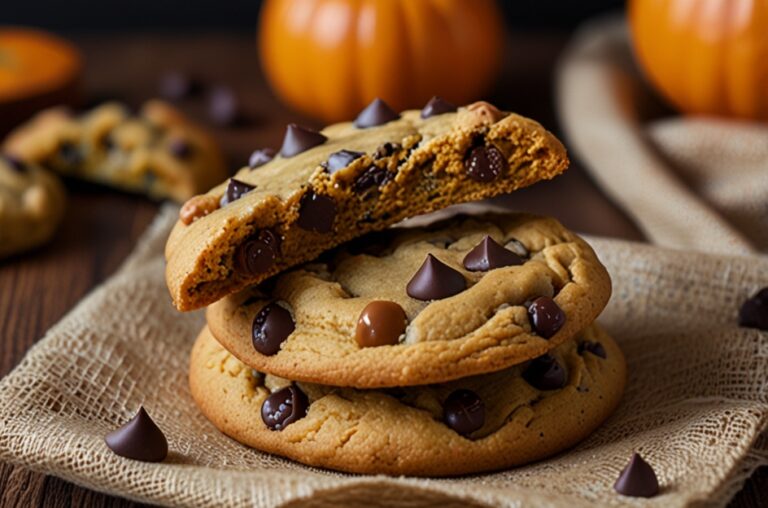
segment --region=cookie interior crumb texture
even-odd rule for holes
[[[254,284],[299,263],[311,260],[324,251],[370,231],[385,229],[405,218],[444,208],[452,204],[483,199],[511,191],[560,174],[569,165],[565,150],[559,141],[535,121],[510,113],[503,113],[487,103],[477,103],[464,108],[424,119],[418,111],[407,111],[381,125],[359,129],[353,122],[332,125],[323,130],[321,138],[298,128],[291,129],[290,151],[256,168],[242,168],[233,179],[252,187],[233,201],[227,198],[228,181],[206,193],[210,197],[197,215],[189,209],[175,227],[166,246],[166,280],[175,305],[180,311],[200,308],[249,285]],[[295,153],[298,134],[312,147]],[[224,198],[225,206],[212,210]]]

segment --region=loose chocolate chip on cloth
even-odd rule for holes
[[[704,500],[723,507],[753,469],[766,462],[766,443],[758,438],[768,419],[764,388],[768,365],[755,359],[766,355],[766,332],[737,326],[739,305],[767,283],[768,261],[762,258],[686,252],[615,240],[588,238],[613,277],[614,294],[600,321],[625,352],[629,374],[627,390],[615,414],[581,444],[542,462],[492,473],[440,480],[339,474],[305,466],[249,449],[218,432],[193,404],[188,387],[189,350],[204,321],[202,313],[179,314],[169,303],[163,277],[162,248],[179,209],[165,209],[126,263],[110,280],[95,290],[33,347],[17,368],[0,382],[0,459],[50,473],[90,488],[150,503],[183,506],[295,506],[367,503],[374,498],[390,506],[413,506],[414,502],[478,506],[617,506],[636,501],[617,494],[612,486],[635,450],[655,469],[662,490],[650,502],[660,506],[680,506]],[[104,445],[104,436],[133,417],[140,404],[151,409],[152,417],[168,438],[169,454],[163,463],[151,464],[119,458]],[[611,361],[610,350],[607,360],[582,352],[583,362]]]

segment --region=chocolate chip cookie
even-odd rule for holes
[[[611,291],[610,277],[589,246],[553,219],[519,214],[454,219],[427,228],[394,230],[374,233],[325,254],[318,261],[284,272],[263,284],[225,298],[207,308],[208,325],[218,341],[244,363],[259,370],[298,381],[328,385],[372,388],[434,383],[499,370],[542,355],[561,344],[594,321],[608,301]]]
[[[205,328],[193,348],[190,369],[191,394],[206,417],[220,430],[240,442],[266,452],[281,455],[309,465],[356,473],[431,476],[457,475],[515,466],[548,457],[579,442],[597,428],[616,408],[624,388],[626,373],[624,358],[615,342],[595,324],[541,357],[501,371],[437,385],[375,390],[360,390],[294,382],[252,370],[225,350]]]
[[[65,201],[64,189],[56,176],[33,164],[24,162],[10,155],[0,155],[0,258],[40,245],[51,237],[63,216]]]
[[[78,116],[62,109],[55,109],[44,111],[9,135],[3,148],[21,160],[32,162],[59,173],[88,180],[133,192],[144,193],[155,199],[169,198],[182,202],[196,194],[204,191],[226,178],[228,172],[223,158],[215,142],[202,128],[194,124],[171,106],[158,100],[145,103],[139,114],[133,114],[123,105],[116,103],[106,103]]]
[[[383,229],[405,218],[440,209],[451,204],[481,199],[508,192],[554,176],[565,170],[569,161],[561,143],[538,123],[517,115],[503,112],[482,101],[458,109],[436,98],[421,111],[395,112],[377,99],[353,122],[333,125],[320,132],[289,124],[280,153],[271,158],[268,151],[255,152],[252,165],[204,195],[194,197],[185,203],[166,247],[167,283],[177,309],[194,310],[300,263],[311,260],[324,251],[370,231]]]

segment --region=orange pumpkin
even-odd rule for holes
[[[717,115],[757,120],[768,120],[768,0],[629,0],[628,13],[634,48],[638,61],[652,84],[675,106],[684,113]]]
[[[457,104],[479,99],[496,77],[503,41],[503,28],[500,11],[493,0],[266,0],[260,18],[259,41],[262,65],[273,88],[283,101],[300,111],[328,122],[350,119],[377,96],[398,110],[422,106],[435,94]]]

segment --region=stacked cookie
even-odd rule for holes
[[[216,427],[244,444],[308,464],[350,472],[423,475],[452,475],[509,467],[545,457],[575,444],[595,429],[616,407],[624,387],[625,364],[619,347],[594,322],[610,296],[610,279],[589,245],[552,219],[519,214],[453,218],[425,228],[388,228],[401,219],[456,203],[488,197],[555,176],[564,170],[568,162],[560,142],[536,123],[480,102],[458,110],[436,98],[421,111],[394,112],[377,99],[353,123],[330,126],[320,133],[290,125],[279,157],[264,151],[254,154],[253,164],[222,185],[187,202],[166,248],[168,284],[177,307],[185,311],[207,305],[207,322],[192,351],[189,382],[194,400]]]

